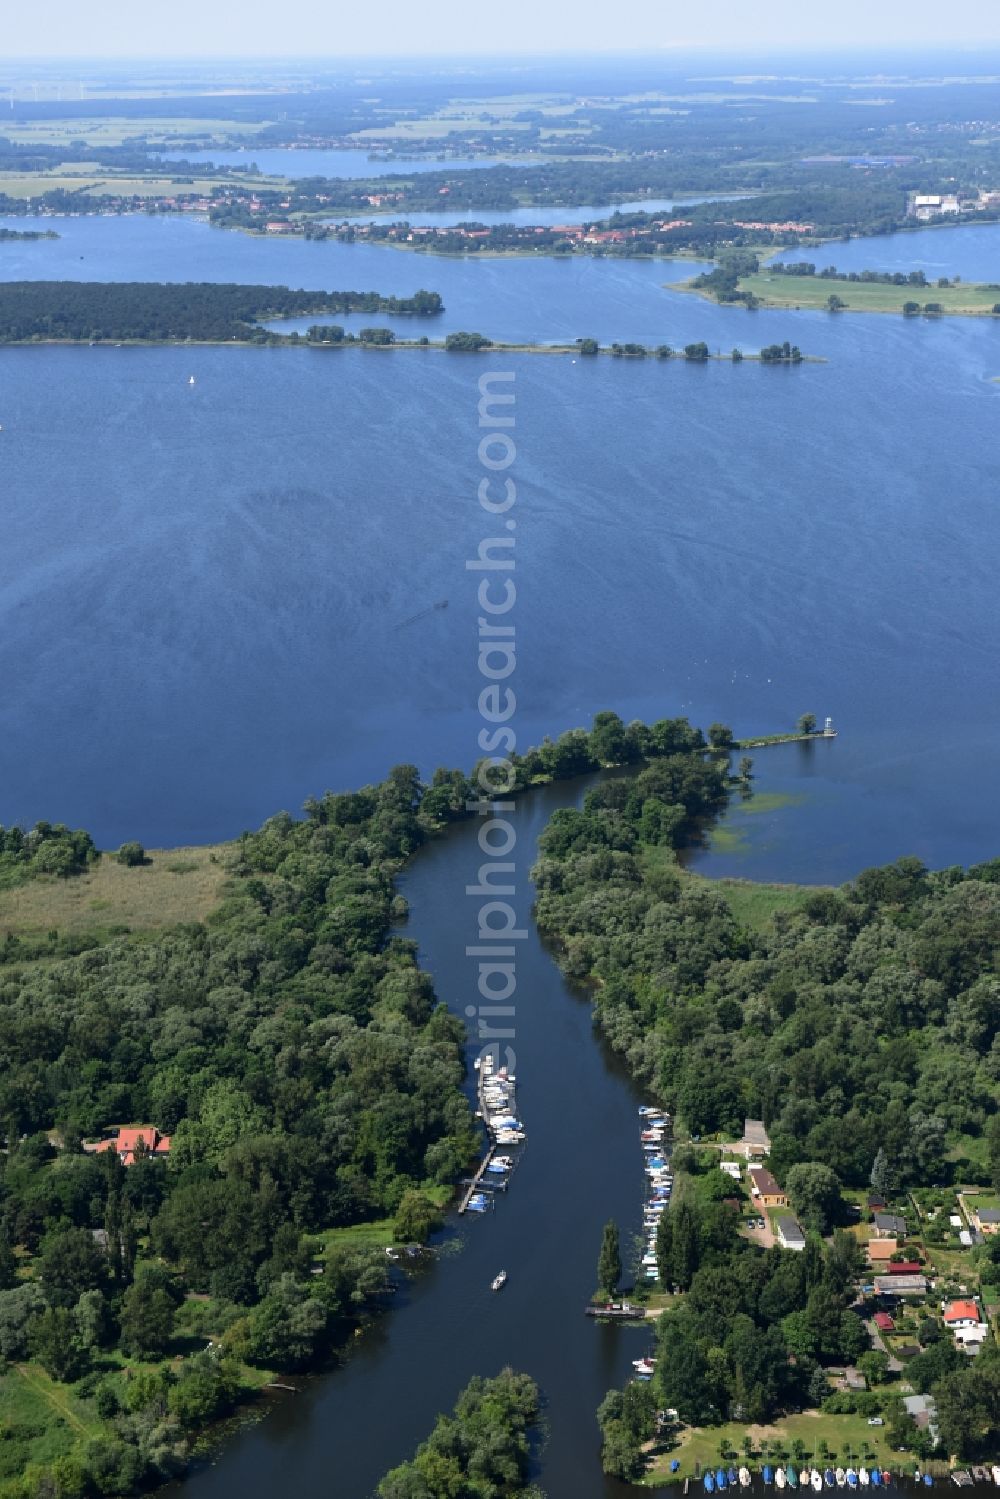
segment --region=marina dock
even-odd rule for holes
[[[468,1181],[458,1211],[482,1213],[495,1206],[495,1194],[505,1191],[523,1153],[525,1133],[516,1115],[515,1078],[504,1068],[496,1068],[491,1054],[486,1053],[476,1060],[478,1116],[482,1118],[489,1137],[487,1150],[473,1177]]]
[[[496,1146],[491,1143],[474,1176],[469,1183],[465,1192],[458,1210],[460,1214],[465,1213],[468,1209],[469,1203],[474,1194],[479,1190],[482,1179],[496,1152]]]

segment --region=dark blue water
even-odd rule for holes
[[[675,267],[639,262],[446,262],[366,247],[261,242],[189,222],[68,219],[60,242],[0,246],[3,275],[278,281],[317,286],[438,287],[449,307],[440,325],[479,327],[499,337],[704,338],[717,348],[791,338],[829,362],[793,370],[402,351],[56,348],[0,350],[0,474],[5,544],[0,557],[0,821],[60,818],[91,828],[106,847],[128,836],[166,844],[228,836],[315,791],[374,779],[396,760],[467,765],[476,757],[477,607],[465,562],[486,532],[477,502],[477,377],[488,367],[516,372],[518,732],[522,746],[612,706],[626,717],[684,713],[749,733],[787,726],[805,709],[836,718],[836,741],[757,753],[758,808],[732,815],[746,842],[708,856],[704,868],[784,879],[842,880],[864,865],[914,851],[936,866],[994,855],[999,844],[996,562],[1000,330],[991,323],[732,311],[662,289]],[[200,1499],[334,1491],[358,1499],[417,1443],[471,1375],[512,1362],[538,1377],[547,1396],[550,1438],[541,1479],[551,1499],[613,1494],[599,1477],[593,1408],[646,1345],[646,1333],[591,1327],[582,1316],[605,1218],[638,1227],[641,1178],[635,1096],[593,1040],[587,1006],[568,991],[531,929],[526,871],[546,816],[580,788],[557,787],[518,807],[518,903],[528,935],[518,967],[517,1074],[530,1143],[512,1191],[494,1219],[462,1225],[463,1252],[399,1295],[400,1306],[339,1373],[313,1384],[191,1482]],[[444,999],[463,1015],[476,981],[463,954],[476,908],[463,895],[479,860],[472,824],[425,851],[405,875],[413,935]],[[487,1289],[501,1265],[512,1277],[501,1298]]]
[[[990,856],[998,844],[992,760],[1000,723],[995,690],[997,509],[995,483],[1000,327],[973,319],[914,324],[895,319],[727,310],[661,288],[672,267],[645,262],[454,262],[365,247],[266,243],[174,220],[68,220],[64,241],[0,247],[1,262],[66,275],[77,252],[81,271],[98,276],[210,275],[406,291],[421,283],[442,289],[449,311],[434,327],[479,327],[500,337],[615,337],[749,347],[789,336],[830,362],[792,370],[493,355],[483,359],[418,352],[208,349],[9,349],[0,353],[0,456],[6,523],[0,571],[0,664],[7,687],[0,754],[1,820],[59,817],[90,827],[105,845],[133,834],[152,844],[228,836],[316,790],[371,779],[399,758],[468,765],[476,694],[475,605],[464,560],[479,542],[477,376],[489,366],[516,370],[520,499],[519,724],[522,745],[612,706],[626,716],[686,712],[699,723],[722,717],[747,733],[789,725],[805,709],[834,715],[842,735],[809,775],[809,801],[759,865],[738,854],[742,871],[842,880],[860,865],[915,851],[936,865]],[[404,622],[447,597],[450,608]]]

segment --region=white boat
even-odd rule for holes
[[[838,1467],[835,1471],[835,1479],[837,1487],[844,1487],[846,1484],[846,1474],[844,1468]]]
[[[858,1475],[859,1481],[862,1486],[869,1486],[871,1481],[870,1475],[868,1469],[863,1466],[858,1471]]]
[[[501,1270],[494,1279],[491,1284],[491,1289],[495,1292],[500,1290],[505,1285],[507,1278],[507,1271]]]
[[[810,1482],[813,1489],[818,1491],[823,1489],[823,1480],[822,1475],[817,1469],[813,1469],[810,1478]]]
[[[992,1465],[991,1472],[992,1478],[995,1485],[1000,1486],[1000,1466],[996,1465]]]
[[[751,1476],[749,1471],[745,1466],[741,1466],[738,1473],[739,1481],[742,1487],[749,1487],[751,1483]]]
[[[639,1374],[650,1375],[653,1373],[655,1366],[655,1359],[648,1357],[632,1360],[633,1366]]]
[[[787,1481],[785,1471],[780,1465],[777,1465],[774,1474],[776,1486],[780,1489],[785,1489]]]
[[[194,375],[191,375],[188,382],[189,386],[194,386],[196,383],[196,379]]]

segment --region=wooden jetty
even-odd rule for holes
[[[643,1307],[625,1301],[616,1304],[598,1305],[590,1304],[585,1309],[585,1315],[598,1318],[605,1318],[615,1320],[628,1320],[645,1319],[645,1311]]]
[[[504,1081],[508,1092],[507,1111],[515,1118],[516,1098],[514,1086],[506,1081],[506,1069],[493,1075],[491,1062],[489,1070],[485,1065],[480,1065],[477,1083],[477,1099],[479,1110],[489,1137],[488,1148],[473,1177],[462,1184],[466,1187],[458,1209],[459,1215],[469,1211],[469,1203],[476,1193],[493,1193],[506,1191],[510,1178],[523,1152],[523,1140],[517,1154],[514,1163],[501,1179],[489,1180],[488,1169],[500,1148],[497,1132],[490,1123],[491,1110],[485,1095],[487,1085],[492,1081]],[[504,1144],[503,1149],[507,1151],[513,1147]]]
[[[482,1179],[496,1152],[496,1146],[491,1143],[474,1176],[469,1183],[457,1211],[461,1214],[467,1211],[469,1202],[477,1190],[482,1190]]]

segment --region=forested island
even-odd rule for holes
[[[261,319],[337,313],[377,312],[396,315],[433,316],[444,310],[440,294],[421,290],[410,297],[383,296],[375,292],[295,290],[280,286],[203,283],[0,281],[0,343],[47,341],[88,342],[109,341],[171,342],[189,340],[202,342],[267,341],[268,331],[259,327]]]
[[[529,1482],[531,1440],[540,1416],[540,1395],[537,1387],[528,1376],[506,1369],[493,1378],[475,1377],[460,1395],[452,1415],[439,1417],[432,1435],[421,1446],[413,1459],[388,1473],[378,1485],[378,1499],[510,1499],[545,1499],[540,1490]]]
[[[36,230],[16,230],[0,225],[0,243],[11,242],[26,242],[58,239],[59,235],[55,231],[49,230],[42,231]]]
[[[756,354],[735,350],[723,357],[701,340],[676,351],[667,344],[650,347],[634,342],[603,344],[585,336],[570,344],[520,344],[494,340],[478,331],[454,330],[438,341],[423,335],[405,340],[385,326],[366,326],[351,332],[338,323],[313,324],[302,334],[263,326],[264,321],[311,315],[373,313],[431,318],[445,310],[439,293],[421,290],[409,297],[384,296],[374,292],[292,290],[286,287],[219,283],[67,282],[20,281],[0,283],[0,344],[66,343],[95,345],[99,343],[305,345],[326,349],[363,348],[440,349],[452,354],[494,351],[552,354],[609,355],[620,358],[682,359],[693,364],[721,358],[776,364],[800,364],[806,357],[791,343],[769,345]]]

